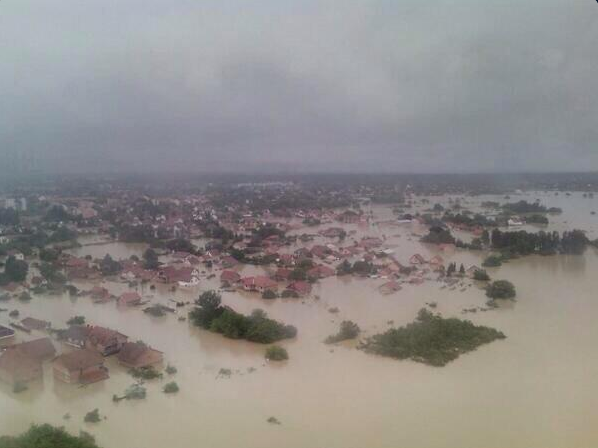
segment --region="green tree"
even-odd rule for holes
[[[74,316],[67,321],[67,325],[71,326],[74,325],[84,325],[86,321],[86,320],[84,316]]]
[[[487,267],[497,267],[502,265],[502,259],[500,256],[496,255],[490,255],[483,261],[482,266]]]
[[[514,285],[510,282],[506,280],[498,280],[493,282],[487,287],[486,291],[486,295],[492,299],[513,299],[516,295],[516,291]]]
[[[265,299],[275,299],[279,296],[275,292],[269,289],[266,289],[262,294],[262,298]]]
[[[148,248],[143,254],[143,259],[144,261],[143,265],[145,269],[149,269],[153,270],[157,269],[160,265],[159,258],[158,260],[158,255],[156,253],[152,248]]]
[[[181,252],[195,253],[196,248],[189,240],[182,238],[171,240],[166,243],[166,247],[172,251]]]
[[[293,270],[289,275],[289,279],[297,281],[298,280],[306,280],[307,278],[307,269],[303,267],[298,266],[293,269]]]
[[[104,276],[109,276],[118,274],[122,269],[122,265],[118,262],[114,260],[109,254],[106,254],[100,263],[100,270]]]
[[[5,448],[98,448],[93,437],[89,433],[81,432],[79,436],[72,436],[63,429],[44,424],[45,425],[33,425],[27,432],[15,437],[10,437],[6,436],[0,437],[0,447]]]
[[[177,383],[173,381],[166,384],[163,389],[163,392],[168,394],[175,393],[179,392],[179,387]]]
[[[49,263],[42,263],[39,268],[41,276],[51,283],[58,285],[63,285],[67,280],[65,276],[60,272],[58,270],[53,264]]]
[[[289,357],[286,349],[278,345],[274,345],[267,348],[265,354],[265,359],[272,361],[279,361],[288,360]]]
[[[58,250],[54,249],[48,249],[44,248],[40,250],[39,255],[40,260],[46,262],[50,263],[56,261],[58,258],[60,253]]]
[[[486,270],[481,269],[477,269],[474,273],[473,278],[478,281],[488,281],[490,280],[490,276],[487,274]]]
[[[490,240],[490,236],[488,230],[486,229],[484,229],[481,236],[481,240],[484,245],[485,245],[489,244]]]
[[[221,296],[213,290],[209,290],[202,293],[196,301],[196,307],[189,313],[189,317],[195,325],[204,328],[209,329],[212,321],[220,315],[224,311],[221,305]]]
[[[212,321],[209,329],[214,332],[220,333],[229,338],[234,339],[240,339],[245,337],[250,324],[246,317],[231,310],[225,309],[221,314],[221,315]]]
[[[16,282],[21,282],[25,280],[27,276],[28,270],[28,265],[25,261],[21,260],[17,260],[14,256],[9,256],[6,262],[5,267],[5,273],[9,280]]]
[[[450,276],[456,272],[456,265],[453,261],[453,263],[449,263],[449,264],[447,268],[446,275],[450,277]]]
[[[325,343],[335,343],[355,338],[359,335],[361,330],[357,324],[351,321],[341,321],[339,332],[326,338]]]
[[[337,267],[336,272],[339,276],[351,274],[352,270],[352,268],[351,264],[348,260],[344,259]]]
[[[64,222],[72,220],[74,218],[70,215],[69,215],[63,207],[58,205],[54,205],[49,209],[43,219],[47,222]]]

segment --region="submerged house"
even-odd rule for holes
[[[26,355],[18,350],[10,350],[10,349],[3,352],[0,356],[0,380],[10,384],[21,383],[26,383],[41,378],[43,374],[42,363]]]
[[[484,269],[482,269],[476,265],[471,265],[470,267],[466,269],[465,274],[466,272],[467,277],[472,278],[473,278],[476,272],[478,271],[482,271]]]
[[[181,282],[188,283],[193,281],[193,277],[199,279],[200,273],[197,269],[191,266],[182,267],[178,269],[174,266],[165,266],[159,271],[158,278],[161,281],[165,283],[170,283]]]
[[[392,294],[402,289],[399,283],[393,280],[390,281],[383,284],[379,287],[379,291],[383,294],[388,295],[388,294]]]
[[[11,346],[6,350],[17,350],[30,357],[41,362],[52,359],[56,354],[56,350],[50,338],[45,337],[34,340],[25,342]]]
[[[293,271],[292,270],[287,268],[282,267],[277,269],[274,275],[274,278],[278,281],[283,281],[288,280],[290,276]]]
[[[337,215],[336,219],[340,222],[347,224],[353,224],[358,222],[360,218],[360,216],[358,213],[351,210],[347,210]]]
[[[104,358],[98,353],[91,350],[77,350],[70,353],[59,356],[53,362],[53,373],[55,379],[71,384],[89,384],[109,378],[108,370],[104,365]]]
[[[426,261],[422,255],[418,253],[417,253],[413,255],[412,256],[409,261],[412,265],[419,265],[424,264],[427,262]]]
[[[308,282],[304,281],[294,281],[287,286],[286,290],[292,291],[298,295],[299,296],[305,296],[310,294],[312,289],[312,285]]]
[[[90,295],[91,299],[95,302],[106,302],[110,300],[111,299],[111,295],[107,289],[103,287],[99,286],[95,286],[90,290]]]
[[[0,356],[0,380],[4,381],[10,384],[21,383],[26,383],[43,377],[43,370],[42,363],[54,357],[56,352],[54,346],[49,338],[42,338],[35,340],[26,342],[7,347],[5,351]]]
[[[223,285],[230,286],[236,283],[240,280],[240,276],[236,271],[230,270],[225,270],[221,272],[220,280]]]
[[[241,279],[241,283],[244,290],[248,291],[252,291],[263,292],[267,290],[276,291],[278,287],[276,281],[264,276],[257,276],[255,277],[246,277]]]
[[[335,270],[327,266],[322,265],[318,265],[308,270],[307,273],[308,278],[313,279],[320,279],[329,277],[335,275]]]
[[[117,331],[102,327],[97,326],[89,327],[87,339],[85,345],[87,349],[92,349],[104,356],[108,356],[119,352],[124,344],[128,341],[128,337]]]
[[[435,255],[437,256],[432,257],[429,262],[432,265],[439,265],[443,264],[444,260],[443,259],[440,255]]]
[[[119,352],[129,338],[117,331],[102,327],[86,325],[73,325],[66,330],[62,336],[65,343],[73,347],[95,351],[104,356],[108,356]]]
[[[141,304],[142,298],[138,293],[133,291],[124,292],[124,293],[120,295],[117,302],[119,306],[136,306]]]
[[[141,342],[126,342],[122,347],[117,357],[120,364],[130,368],[137,368],[153,366],[161,364],[163,361],[163,353],[148,346]]]

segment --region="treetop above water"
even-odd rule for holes
[[[367,352],[398,359],[408,359],[434,366],[443,366],[456,359],[462,354],[474,350],[478,347],[498,339],[507,338],[501,331],[488,327],[474,325],[471,321],[454,318],[444,318],[425,309],[421,309],[415,321],[400,328],[390,329],[383,333],[372,336],[361,343],[360,348]]]

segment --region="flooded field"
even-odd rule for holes
[[[485,305],[484,291],[467,279],[465,291],[441,289],[442,284],[432,279],[421,285],[403,285],[403,290],[391,295],[381,295],[377,288],[385,279],[326,279],[316,284],[310,298],[263,300],[258,295],[222,292],[223,302],[244,314],[261,307],[272,317],[298,327],[298,338],[281,343],[289,351],[290,361],[275,365],[264,361],[265,346],[226,338],[194,327],[177,317],[186,316],[190,306],[156,319],[136,308],[121,310],[114,303],[94,304],[87,298],[35,296],[29,304],[14,300],[1,305],[27,316],[49,320],[58,329],[73,315],[84,315],[88,322],[116,329],[165,353],[165,360],[179,369],[174,376],[182,391],[170,397],[160,391],[169,378],[147,382],[147,400],[112,402],[112,395],[122,393],[134,380],[114,359],[109,359],[110,379],[83,388],[55,382],[47,364],[43,383],[32,385],[28,391],[15,396],[5,384],[0,387],[0,434],[17,434],[33,423],[46,422],[92,433],[104,448],[135,447],[155,448],[164,447],[307,447],[520,448],[588,448],[598,446],[598,359],[596,355],[598,302],[598,254],[590,247],[583,256],[525,257],[488,270],[492,278],[512,280],[517,289],[517,301],[491,311],[464,315],[461,309]],[[336,331],[342,319],[356,321],[367,335],[413,321],[419,309],[432,300],[443,315],[462,317],[503,331],[508,338],[482,347],[441,368],[372,356],[355,349],[354,344],[326,345],[321,341]],[[542,200],[543,205],[562,208],[564,214],[550,217],[549,230],[586,229],[590,238],[598,237],[598,217],[589,213],[598,209],[598,199],[533,192],[510,199]],[[414,225],[371,224],[365,228],[350,224],[348,241],[366,235],[386,237],[385,246],[394,248],[396,258],[404,264],[415,251],[428,257],[437,250],[420,244],[416,235],[425,231]],[[151,302],[172,305],[170,299],[193,301],[202,290],[219,288],[218,271],[215,278],[202,280],[202,286],[190,291],[171,292],[162,284],[154,291],[140,286],[138,291]],[[78,247],[73,253],[101,258],[107,251],[117,258],[141,254],[144,248],[116,243]],[[480,265],[487,253],[458,250],[441,255],[448,262]],[[97,424],[83,424],[83,415],[96,407],[107,419]],[[373,206],[374,222],[394,219],[390,207]],[[473,210],[484,200],[505,200],[500,197],[472,197],[462,204]],[[115,295],[129,288],[125,283],[102,282]],[[220,368],[232,369],[231,378],[218,378]],[[448,198],[430,198],[430,203],[448,204]],[[8,323],[7,313],[1,313],[0,324]],[[274,415],[282,425],[266,423]],[[20,335],[17,340],[33,339],[36,335]],[[339,314],[328,313],[329,307],[338,307]],[[245,272],[258,271],[262,268],[246,267]],[[89,288],[91,284],[78,283],[79,288]]]

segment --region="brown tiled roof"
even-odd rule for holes
[[[89,350],[77,350],[70,353],[59,356],[55,361],[56,363],[60,363],[70,371],[84,369],[98,365],[103,364],[103,357],[97,352]]]
[[[236,272],[231,270],[223,270],[220,277],[221,281],[237,282],[240,278],[240,275]]]
[[[18,350],[7,350],[0,355],[0,369],[10,373],[15,376],[19,376],[22,374],[40,367],[41,363],[30,357]]]
[[[10,347],[10,349],[17,350],[26,355],[36,360],[41,361],[55,356],[56,352],[55,348],[50,339],[46,337],[14,345]]]
[[[89,328],[88,333],[89,340],[95,344],[107,345],[119,336],[125,336],[116,331],[102,327],[94,326]]]

